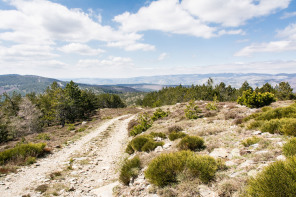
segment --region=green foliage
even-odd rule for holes
[[[9,133],[9,129],[8,131],[7,125],[3,124],[0,123],[0,143],[5,142],[8,140]]]
[[[167,138],[165,134],[160,132],[152,132],[148,135],[151,135],[153,137],[159,137],[163,139],[166,139]]]
[[[291,105],[287,107],[281,107],[274,109],[268,110],[264,112],[260,113],[257,113],[254,118],[257,120],[269,120],[273,119],[290,118],[296,118],[296,105],[294,104]]]
[[[43,143],[32,144],[34,143],[30,143],[28,144],[22,144],[18,145],[13,148],[5,150],[1,152],[0,153],[0,164],[2,165],[8,163],[6,162],[14,161],[23,162],[29,157],[36,157],[41,156],[45,153],[44,148],[47,145]]]
[[[246,147],[248,147],[259,142],[261,139],[255,136],[248,138],[242,141],[242,144]]]
[[[239,104],[244,105],[251,108],[257,108],[269,105],[273,102],[275,102],[275,98],[274,94],[268,92],[262,93],[253,91],[250,89],[248,90],[243,92],[242,96],[240,97],[238,97],[237,101]]]
[[[293,93],[293,88],[291,88],[290,84],[287,82],[282,82],[280,83],[279,84],[279,85],[275,87],[276,93],[276,97],[280,100],[288,100],[295,99],[295,95]]]
[[[269,106],[266,106],[261,108],[262,112],[266,112],[273,109],[273,108]]]
[[[265,121],[263,125],[261,127],[261,131],[264,132],[276,133],[288,135],[296,136],[296,119],[292,118],[283,118],[281,119],[273,119],[269,121]]]
[[[172,141],[177,140],[175,139],[183,138],[187,136],[188,135],[182,132],[171,132],[169,135],[169,139]]]
[[[285,161],[277,161],[273,163],[268,166],[254,178],[251,178],[246,189],[247,196],[258,197],[258,196],[267,197],[292,196],[296,196],[296,173],[295,169],[296,165],[296,157],[292,157]]]
[[[194,101],[190,101],[188,105],[187,104],[186,108],[184,112],[185,112],[185,117],[189,119],[196,119],[201,117],[200,113],[202,112],[197,105],[194,104]]]
[[[212,157],[208,156],[195,155],[192,151],[182,151],[180,152],[176,152],[172,153],[162,154],[151,161],[145,173],[145,177],[152,183],[158,186],[163,187],[170,184],[178,182],[177,176],[187,170],[191,176],[198,178],[202,181],[206,183],[211,180],[214,176],[217,169],[217,165],[215,161]]]
[[[36,138],[36,139],[47,140],[47,141],[50,140],[50,136],[46,133],[41,133],[37,135]]]
[[[126,159],[123,164],[120,170],[119,180],[125,185],[129,185],[131,179],[135,179],[138,175],[140,168],[141,170],[141,165],[140,158],[137,156],[136,155],[133,159],[129,160]]]
[[[209,110],[217,110],[218,109],[217,106],[218,99],[217,101],[217,97],[215,94],[213,101],[214,102],[210,102],[206,105],[206,109]]]
[[[162,142],[156,142],[153,140],[153,136],[149,135],[141,135],[136,137],[127,145],[126,152],[130,154],[134,153],[134,151],[140,151],[148,152],[152,151],[158,146],[162,146],[165,144]]]
[[[70,131],[75,130],[75,125],[73,124],[68,124],[68,126],[67,130]]]
[[[291,138],[288,142],[284,144],[283,149],[283,154],[287,157],[295,156],[296,154],[296,137],[292,137],[294,138]]]
[[[178,146],[180,150],[186,150],[197,151],[201,150],[205,148],[204,141],[201,137],[195,136],[188,136],[184,137],[179,143]]]
[[[25,163],[26,165],[30,165],[36,163],[36,157],[32,157],[30,156],[26,158]]]
[[[82,132],[86,130],[87,129],[87,125],[86,127],[82,127],[77,130],[77,132]]]
[[[130,135],[133,136],[135,136],[147,130],[151,127],[153,122],[147,113],[145,113],[141,115],[138,118],[138,125],[134,126],[130,131]]]
[[[158,109],[157,108],[155,112],[154,112],[152,117],[150,118],[154,121],[155,121],[161,118],[167,117],[169,113],[170,112],[166,112],[159,108]]]

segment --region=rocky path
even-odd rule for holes
[[[17,174],[8,175],[0,186],[0,196],[11,197],[26,195],[35,196],[92,196],[96,197],[103,196],[112,196],[112,189],[117,183],[118,165],[123,156],[124,146],[128,137],[127,124],[133,117],[126,115],[110,120],[109,120],[90,133],[80,139],[74,143],[47,157],[38,161],[38,163],[31,166],[22,168]],[[35,188],[43,184],[43,189],[42,193]]]

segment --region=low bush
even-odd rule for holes
[[[134,138],[128,145],[126,149],[126,152],[130,154],[132,154],[136,151],[143,152],[141,151],[148,152],[152,151],[158,146],[162,146],[165,144],[162,142],[156,142],[153,140],[153,136],[149,135],[142,135]]]
[[[202,181],[206,183],[211,180],[214,176],[217,169],[216,161],[212,157],[208,156],[195,155],[192,151],[181,151],[172,153],[162,154],[151,161],[145,173],[145,177],[147,178],[149,182],[158,186],[163,187],[170,184],[178,182],[177,177],[186,170],[192,177],[198,178]]]
[[[210,102],[206,105],[206,109],[212,111],[213,110],[217,110],[218,109],[217,104],[217,96],[215,95],[212,102]]]
[[[37,135],[36,138],[42,140],[48,140],[46,141],[50,140],[50,136],[48,134],[44,133],[41,133]]]
[[[169,138],[172,142],[173,141],[180,138],[183,138],[188,135],[182,132],[173,132],[169,134]]]
[[[77,132],[82,132],[86,130],[88,128],[86,127],[82,127],[78,129]]]
[[[186,107],[185,112],[184,110],[185,114],[185,117],[189,119],[196,119],[202,117],[201,114],[202,111],[201,110],[198,106],[194,104],[194,101],[191,101]]]
[[[180,150],[187,150],[196,151],[201,150],[205,148],[204,141],[201,137],[195,136],[188,136],[184,137],[179,143],[178,146]]]
[[[26,165],[30,165],[36,163],[36,157],[32,157],[30,156],[26,158],[25,163]]]
[[[130,134],[131,136],[135,136],[147,130],[152,126],[152,122],[153,122],[147,113],[145,114],[144,114],[140,116],[139,116],[138,120],[139,124],[135,126],[130,130]]]
[[[288,142],[284,144],[283,149],[283,154],[287,157],[295,156],[296,154],[296,137],[292,137],[294,138],[291,138]]]
[[[242,144],[246,147],[248,147],[259,142],[261,139],[255,136],[248,138],[242,141]]]
[[[169,113],[170,112],[166,112],[159,108],[157,109],[156,110],[153,114],[151,118],[154,122],[155,121],[161,118],[167,117]]]
[[[25,162],[28,157],[37,157],[41,156],[45,153],[44,149],[46,145],[47,144],[42,143],[32,144],[34,143],[31,143],[27,144],[22,144],[18,145],[13,148],[0,152],[0,163],[1,165],[5,164],[9,162],[21,162],[21,163]]]
[[[268,132],[273,134],[276,133],[288,135],[292,136],[296,136],[296,119],[292,118],[283,118],[281,119],[273,119],[269,121],[265,121],[262,125],[260,129],[263,132]]]
[[[120,170],[119,180],[125,185],[129,185],[131,179],[135,179],[138,175],[139,172],[141,168],[141,164],[140,159],[138,156],[135,156],[133,159],[129,160],[126,159],[123,164]]]
[[[75,130],[75,125],[73,124],[68,124],[68,126],[67,130],[70,131]]]
[[[262,93],[253,91],[250,89],[248,90],[243,92],[242,96],[237,99],[238,104],[244,105],[251,108],[259,108],[268,105],[272,104],[271,103],[276,101],[275,98],[274,94],[273,94],[269,92]]]
[[[261,110],[262,112],[266,112],[273,109],[273,108],[269,106],[264,106],[266,107],[262,107]]]
[[[251,178],[246,188],[246,192],[247,196],[257,197],[260,196],[276,197],[283,196],[296,196],[296,173],[295,169],[296,163],[296,157],[292,157],[285,161],[277,161],[273,163],[268,166],[254,178]]]
[[[169,126],[168,131],[169,133],[183,131],[183,128],[180,126],[175,125],[170,127]]]
[[[136,119],[132,119],[128,124],[128,131],[129,131],[135,127],[135,126],[139,124],[139,123]]]
[[[250,118],[255,118],[257,120],[270,120],[274,119],[291,118],[296,118],[296,108],[295,104],[292,104],[292,105],[285,107],[281,107],[274,109],[272,109],[265,111],[261,113],[256,113],[256,116],[255,114]]]
[[[163,139],[166,139],[167,138],[165,134],[160,132],[152,132],[148,135],[151,135],[153,137],[159,137]]]

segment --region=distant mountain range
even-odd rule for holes
[[[158,90],[165,86],[172,85],[170,86],[181,85],[191,85],[202,84],[207,82],[210,77],[213,79],[215,84],[223,82],[227,85],[230,85],[237,88],[241,86],[244,81],[248,81],[249,84],[254,87],[259,87],[268,82],[274,86],[279,83],[283,81],[289,82],[292,87],[296,90],[296,74],[267,74],[249,73],[245,74],[229,73],[221,73],[219,74],[190,74],[176,75],[154,76],[143,77],[125,78],[104,79],[100,78],[78,78],[72,79],[76,82],[90,84],[95,84],[99,85],[106,84],[119,84],[122,86],[131,87],[135,89],[141,90]]]
[[[100,78],[73,78],[72,80],[78,84],[82,89],[91,89],[97,93],[120,93],[144,91],[145,92],[159,90],[164,87],[182,85],[202,84],[207,82],[210,77],[213,79],[215,84],[223,82],[228,85],[238,88],[241,86],[244,81],[248,81],[249,84],[254,87],[259,87],[267,82],[274,86],[282,81],[289,82],[293,89],[296,90],[296,74],[265,74],[249,73],[245,74],[225,73],[219,74],[198,74],[176,75],[154,76],[145,77],[125,78],[104,79]],[[41,93],[55,81],[63,88],[70,79],[56,79],[30,75],[20,75],[12,74],[10,75],[0,75],[0,93],[16,91],[25,94],[31,92]]]
[[[55,81],[62,87],[64,87],[67,83],[66,81],[58,80],[59,79],[47,78],[38,76],[30,75],[20,75],[13,74],[9,75],[0,75],[0,96],[4,92],[11,92],[15,91],[20,93],[24,95],[31,92],[42,93],[49,86]],[[139,92],[138,90],[128,87],[124,86],[106,85],[91,85],[80,83],[78,83],[79,87],[85,89],[92,89],[94,92],[99,93],[118,93],[135,92]]]

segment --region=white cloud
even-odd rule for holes
[[[116,42],[111,42],[107,43],[107,46],[112,47],[124,48],[127,51],[133,51],[137,50],[150,51],[155,50],[155,46],[149,44],[137,43],[133,41],[118,41]]]
[[[58,41],[80,43],[84,43],[95,40],[95,41],[112,42],[127,42],[138,43],[138,41],[143,36],[136,33],[126,33],[116,30],[109,26],[104,26],[100,24],[100,15],[98,15],[96,21],[93,20],[94,15],[92,12],[86,13],[78,9],[69,9],[62,5],[45,0],[11,0],[10,3],[16,9],[8,10],[0,10],[0,16],[1,20],[0,27],[0,40],[10,41],[25,44],[39,43],[46,44],[54,44]],[[130,47],[129,45],[122,47]]]
[[[98,55],[106,51],[102,50],[103,49],[94,49],[88,46],[88,45],[77,43],[70,43],[70,44],[60,47],[59,50],[65,53],[74,53],[82,55],[86,55],[93,56]]]
[[[294,41],[272,41],[274,42],[255,44],[253,44],[244,48],[235,54],[235,56],[249,56],[254,53],[263,52],[281,52],[285,51],[296,50],[296,42]]]
[[[283,16],[280,18],[283,19],[294,17],[296,16],[296,12],[285,12]]]
[[[265,16],[273,13],[278,10],[287,8],[291,0],[226,0],[228,1],[222,0],[183,0],[181,4],[186,9],[193,15],[205,22],[218,23],[224,26],[230,26],[234,27],[238,26],[243,25],[246,21],[255,17]]]
[[[267,43],[254,43],[250,45],[245,47],[233,55],[238,56],[250,56],[254,53],[267,52],[277,52],[292,51],[296,51],[296,23],[287,26],[285,29],[278,31],[277,36],[283,38],[283,40],[276,41],[272,41]]]
[[[196,19],[185,10],[183,9],[178,0],[160,0],[158,1],[153,1],[149,6],[140,8],[137,13],[133,14],[128,12],[122,14],[114,17],[114,21],[115,21],[121,24],[120,29],[125,32],[138,32],[150,30],[156,30],[178,34],[184,34],[207,38],[213,37],[214,35],[215,28],[207,26],[207,25],[202,23],[200,20]]]
[[[168,55],[167,53],[161,53],[158,58],[159,61],[161,61],[165,59]]]
[[[291,0],[227,0],[181,0],[160,0],[156,1],[152,1],[150,4],[139,9],[137,13],[126,12],[113,18],[113,20],[120,23],[120,29],[125,32],[138,32],[150,30],[157,30],[170,33],[190,35],[198,37],[207,38],[224,35],[245,34],[243,30],[239,29],[234,29],[228,30],[228,27],[237,27],[243,25],[248,20],[257,17],[266,16],[275,12],[278,10],[287,8]]]
[[[296,40],[296,23],[295,23],[288,25],[285,29],[278,31],[278,32],[277,36],[280,37],[281,37],[292,40]]]

